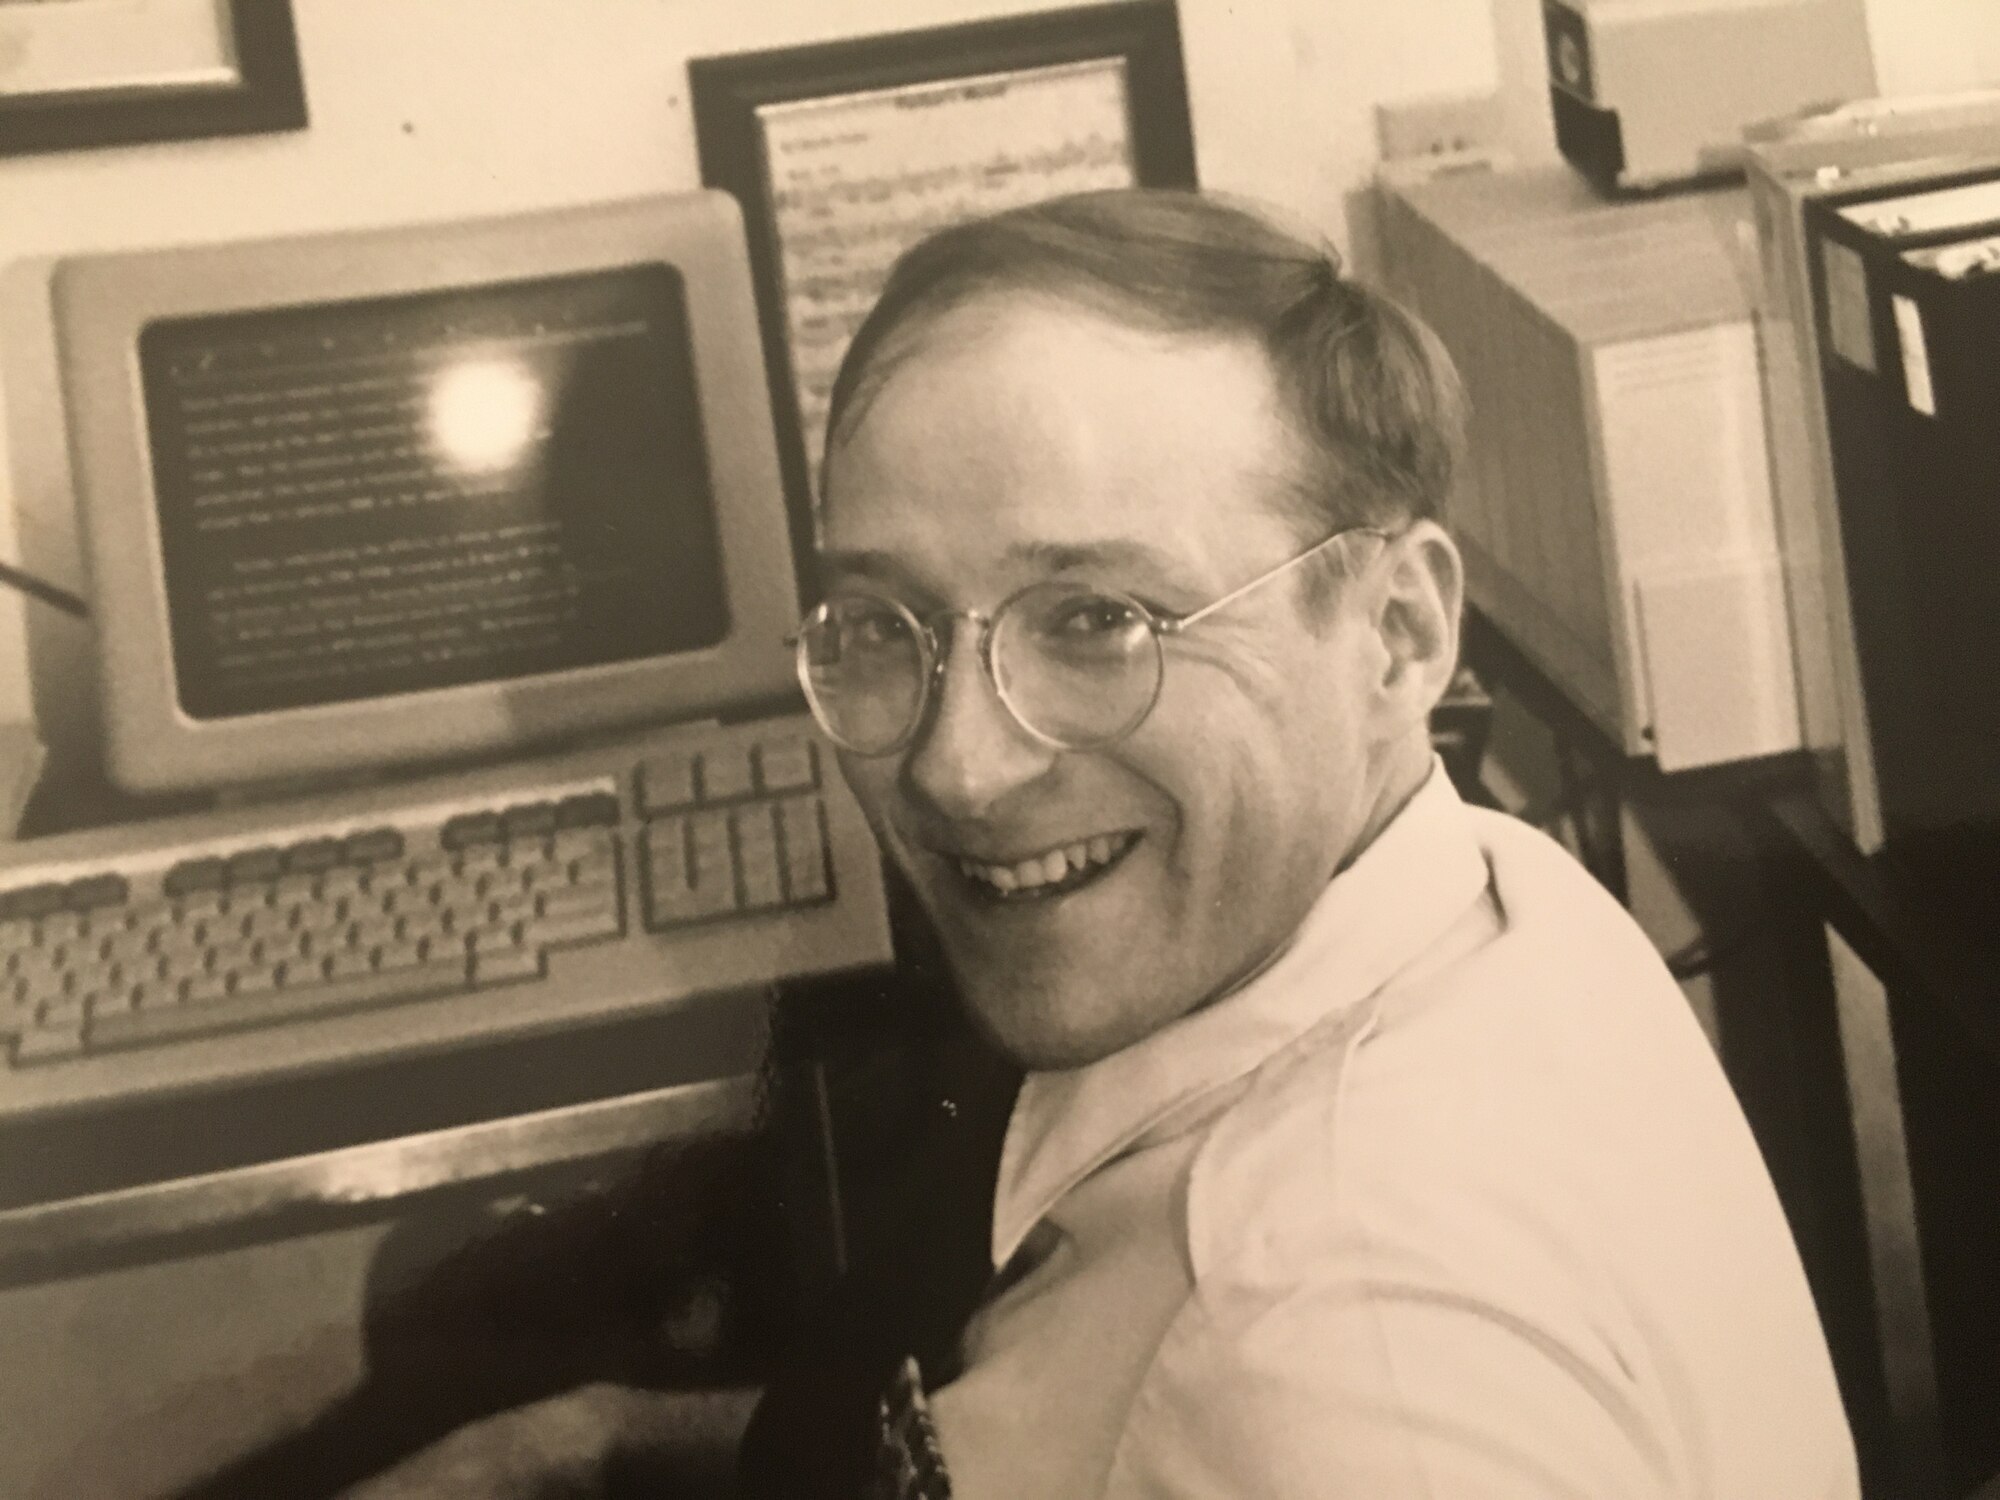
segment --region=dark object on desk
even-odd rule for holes
[[[613,1381],[660,1389],[770,1382],[743,1453],[744,1494],[797,1500],[855,1494],[866,1469],[875,1403],[903,1355],[916,1350],[937,1370],[987,1283],[992,1184],[1017,1075],[948,1025],[900,1050],[858,1043],[836,1072],[831,1095],[814,1099],[787,1079],[779,1128],[756,1143],[724,1142],[661,1149],[632,1174],[507,1212],[476,1206],[415,1222],[386,1241],[371,1275],[367,1385],[298,1435],[250,1456],[183,1495],[183,1500],[316,1500],[378,1473],[467,1422],[590,1382]],[[828,1105],[841,1142],[848,1270],[830,1285],[799,1251],[796,1222],[803,1194],[796,1139],[781,1120]]]
[[[476,1419],[600,1380],[654,1389],[705,1388],[747,1383],[790,1327],[794,1303],[773,1150],[766,1141],[723,1140],[662,1148],[625,1176],[579,1185],[554,1198],[498,1206],[464,1203],[412,1217],[386,1239],[371,1270],[365,1340],[369,1375],[364,1386],[295,1435],[248,1456],[186,1492],[183,1500],[307,1500],[335,1495]]]
[[[1856,669],[1868,743],[1849,747],[1858,839],[1868,849],[1874,832],[1919,867],[1940,862],[1954,872],[1970,857],[2000,871],[2000,858],[1975,852],[1983,842],[2000,852],[2000,677],[1992,671],[2000,636],[1993,605],[1993,576],[2000,549],[2000,437],[1992,418],[2000,390],[2000,165],[1901,174],[1894,181],[1816,199],[1804,208],[1819,358],[1833,489],[1853,622]]]
[[[961,1331],[991,1281],[990,1238],[994,1183],[1019,1074],[969,1037],[949,1041],[935,1054],[917,1098],[918,1117],[902,1142],[894,1169],[866,1177],[853,1195],[855,1241],[850,1271],[791,1342],[774,1372],[745,1440],[739,1470],[739,1493],[747,1500],[850,1500],[863,1493],[874,1455],[877,1404],[906,1358],[916,1357],[931,1385],[951,1378]]]

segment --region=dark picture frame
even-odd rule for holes
[[[1112,173],[1133,186],[1195,187],[1196,164],[1177,11],[1173,0],[1124,1],[798,47],[690,60],[689,79],[702,181],[733,193],[744,211],[795,553],[802,565],[811,554],[816,456],[802,397],[772,160],[773,131],[792,128],[797,106],[827,105],[828,118],[851,103],[908,92],[914,102],[932,102],[962,83],[961,97],[1047,84],[1097,91],[1100,107],[1113,63],[1123,90],[1123,142],[1130,170]],[[877,179],[858,185],[868,213],[892,212],[896,184]],[[813,144],[829,148],[836,161],[842,143],[858,134],[835,129]],[[824,385],[824,351],[815,357],[814,378]],[[969,171],[991,170],[989,162],[964,164]],[[850,296],[850,310],[873,298]],[[1001,139],[991,149],[1004,154],[1009,143]]]
[[[149,72],[143,45],[121,38],[135,54],[115,75],[79,74],[67,81],[57,80],[41,91],[0,92],[0,156],[299,129],[308,121],[291,0],[214,0],[217,39],[228,58],[215,77],[179,77],[163,56],[158,73]],[[11,32],[21,46],[32,49],[38,31],[64,26],[70,34],[94,24],[92,15],[58,4],[0,3],[0,42]]]

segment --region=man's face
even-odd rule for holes
[[[1010,716],[979,664],[976,628],[951,628],[944,677],[912,742],[888,757],[843,756],[843,768],[885,849],[906,872],[933,920],[975,1020],[1017,1061],[1038,1068],[1078,1065],[1121,1049],[1225,991],[1285,942],[1362,831],[1373,760],[1368,684],[1381,652],[1354,589],[1309,619],[1293,578],[1271,582],[1165,643],[1164,683],[1152,712],[1128,737],[1106,748],[1070,752],[1037,741]],[[1027,583],[1062,577],[1117,589],[1167,613],[1193,611],[1301,549],[1278,498],[1298,464],[1270,366],[1252,344],[1141,332],[1088,310],[1027,297],[991,297],[957,309],[919,333],[829,458],[822,539],[827,585],[891,594],[923,618],[941,609],[990,611]]]

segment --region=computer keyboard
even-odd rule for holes
[[[698,995],[890,962],[880,865],[864,823],[803,715],[731,726],[706,723],[464,775],[142,824],[0,848],[0,1118],[250,1079],[610,1018]]]

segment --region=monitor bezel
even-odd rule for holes
[[[51,290],[69,448],[96,631],[107,772],[124,789],[145,792],[277,782],[553,744],[606,731],[709,716],[795,697],[788,641],[798,617],[796,578],[740,209],[728,194],[706,191],[505,216],[83,256],[57,263]],[[139,362],[139,333],[154,321],[371,299],[611,270],[653,262],[673,267],[685,288],[700,424],[708,455],[730,628],[712,648],[552,674],[210,720],[190,718],[177,701],[161,536]]]

